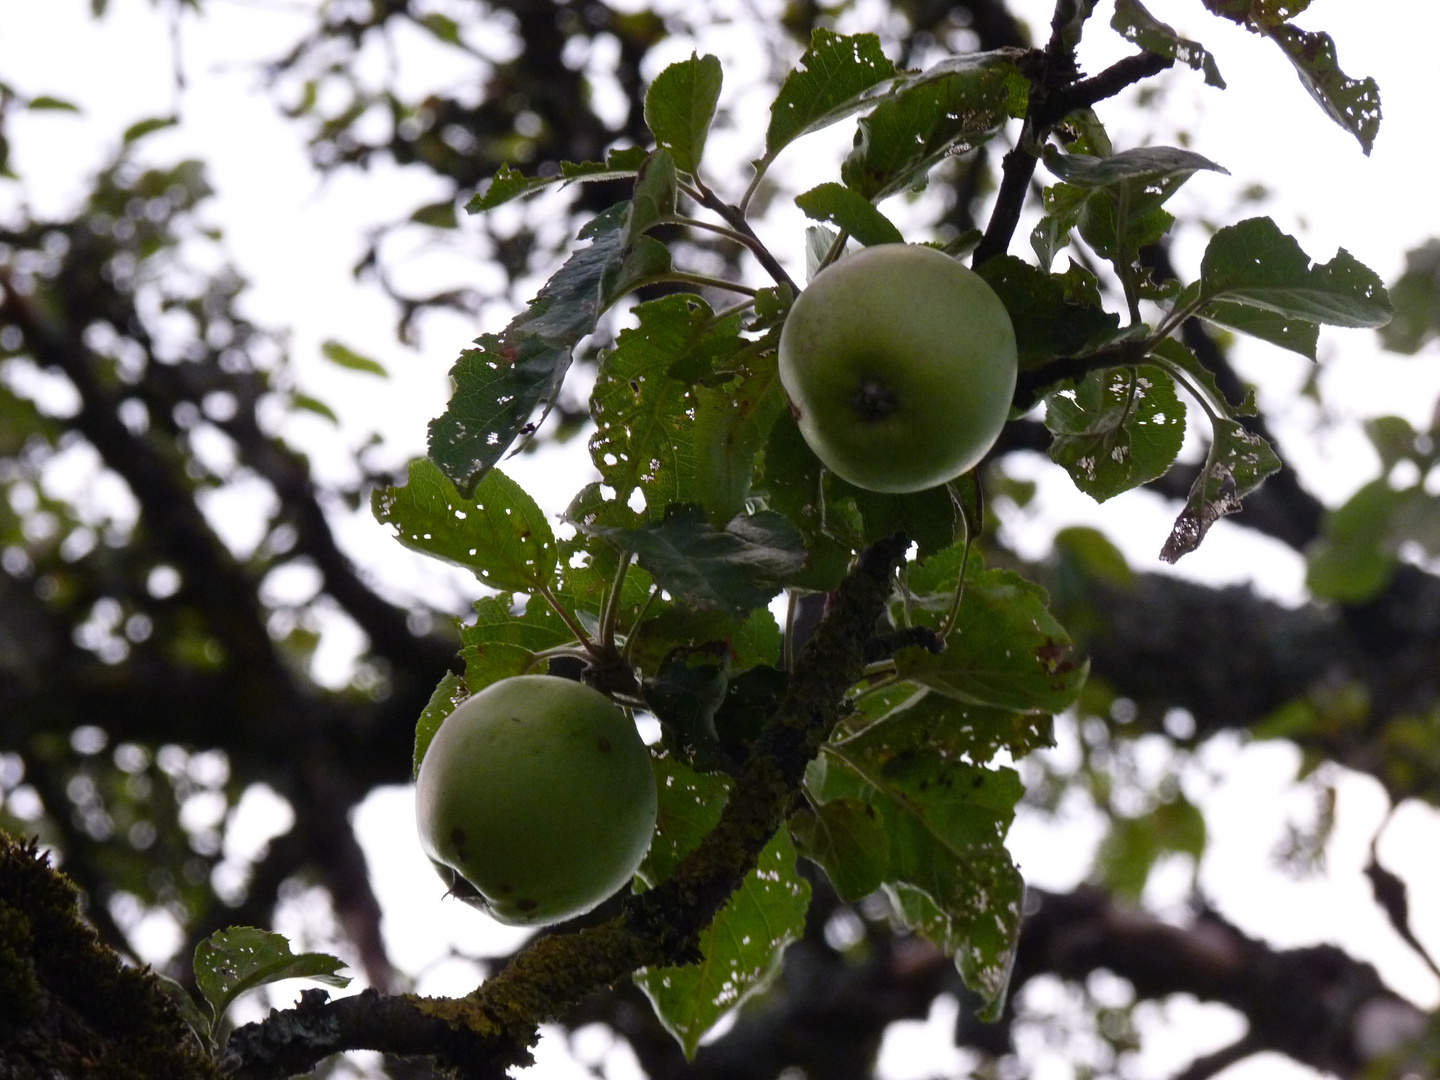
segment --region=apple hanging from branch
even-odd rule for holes
[[[1000,299],[978,275],[937,249],[905,244],[872,245],[822,270],[796,300],[783,326],[779,344],[779,374],[806,442],[827,468],[851,484],[877,492],[904,493],[923,490],[951,480],[974,467],[993,445],[1007,418],[1017,379],[1017,354],[1013,325]]]
[[[558,922],[589,911],[630,881],[648,850],[656,821],[657,793],[649,752],[631,720],[602,693],[578,682],[547,675],[521,675],[491,684],[459,705],[443,722],[424,753],[417,779],[417,819],[423,849],[455,893],[507,924],[535,926]]]

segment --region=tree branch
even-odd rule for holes
[[[866,648],[882,612],[907,542],[898,536],[867,549],[832,598],[829,610],[804,648],[783,698],[764,728],[726,804],[718,825],[665,883],[623,901],[620,915],[601,925],[540,938],[466,1000],[374,997],[363,1005],[321,1001],[314,991],[300,1007],[235,1031],[227,1049],[227,1069],[244,1080],[279,1077],[307,1068],[339,1049],[367,1049],[413,1054],[419,1044],[467,1077],[499,1077],[510,1066],[528,1064],[539,1024],[559,1017],[585,997],[641,967],[694,960],[699,935],[750,870],[762,848],[789,815],[806,767],[839,719],[844,692],[862,673]]]
[[[984,235],[974,254],[972,265],[977,266],[1005,252],[1017,227],[1029,185],[1038,161],[1034,148],[1042,146],[1052,128],[1075,110],[1088,107],[1117,94],[1129,86],[1172,66],[1173,60],[1148,52],[1138,53],[1120,60],[1096,76],[1066,85],[1058,81],[1057,74],[1071,69],[1055,54],[1060,42],[1057,34],[1046,47],[1040,79],[1032,79],[1030,99],[1020,139],[1004,158],[1001,183],[996,203]]]

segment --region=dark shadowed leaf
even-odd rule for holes
[[[1204,307],[1199,313],[1200,317],[1214,324],[1258,338],[1314,360],[1318,343],[1318,325],[1314,322],[1289,317],[1273,311],[1237,303],[1217,301]]]
[[[623,551],[631,551],[659,585],[677,599],[700,608],[740,611],[763,606],[804,568],[806,555],[802,538],[781,514],[770,511],[736,517],[722,528],[711,525],[701,507],[693,504],[668,507],[663,520],[632,529],[605,527],[582,521],[575,522],[580,529],[605,539]]]
[[[1078,295],[1066,277],[1047,273],[1009,254],[992,258],[976,269],[999,297],[1010,315],[1015,332],[1021,370],[1056,358],[1080,353],[1095,340],[1114,331],[1120,324],[1119,316],[1104,310],[1100,305],[1097,288],[1094,299]]]
[[[878,811],[866,801],[852,798],[837,798],[828,802],[803,808],[790,819],[790,829],[799,853],[821,866],[842,900],[853,903],[863,899],[881,886],[889,863],[888,841],[884,824]]]

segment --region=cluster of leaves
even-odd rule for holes
[[[1279,464],[1175,332],[1196,317],[1314,357],[1318,325],[1381,326],[1391,312],[1379,279],[1345,252],[1318,266],[1267,218],[1238,222],[1211,238],[1196,282],[1154,281],[1140,257],[1174,225],[1165,204],[1196,171],[1225,171],[1196,153],[1166,146],[1116,151],[1090,108],[1071,109],[1051,131],[1030,124],[1032,98],[1056,91],[1038,54],[1008,49],[952,58],[921,72],[897,70],[874,37],[820,31],[779,90],[751,187],[732,203],[707,186],[701,166],[723,79],[717,59],[695,55],[658,75],[644,103],[655,149],[628,148],[533,179],[503,167],[469,207],[479,213],[548,186],[633,177],[634,193],[581,228],[577,248],[520,316],[460,356],[448,410],[432,424],[429,459],[413,463],[407,485],[375,492],[373,510],[408,546],[469,569],[496,594],[475,603],[476,620],[460,628],[464,671],[440,683],[418,727],[415,763],[456,701],[502,678],[578,659],[589,682],[659,721],[660,824],[640,884],[658,885],[705,836],[791,671],[799,598],[836,589],[858,552],[899,532],[914,542],[869,666],[847,696],[849,711],[809,769],[798,808],[704,937],[699,963],[641,972],[639,981],[687,1053],[723,1013],[763,983],[802,924],[808,890],[794,867],[797,852],[821,865],[847,901],[884,889],[899,923],[944,947],[992,1016],[1002,1004],[1020,918],[1022,883],[1002,843],[1022,788],[1011,760],[1049,742],[1052,716],[1075,702],[1087,673],[1039,588],[1005,570],[986,568],[971,543],[982,526],[979,480],[972,475],[917,495],[875,495],[838,481],[810,452],[786,409],[776,370],[775,341],[797,287],[750,225],[746,210],[769,166],[798,137],[861,113],[839,180],[801,194],[811,275],[842,256],[849,239],[868,245],[905,239],[877,203],[923,187],[936,164],[988,142],[1013,118],[1027,118],[1025,146],[1054,176],[1031,240],[1037,264],[1003,253],[976,266],[1013,314],[1021,357],[1017,413],[1044,401],[1054,457],[1086,492],[1102,500],[1160,477],[1174,463],[1186,425],[1182,389],[1210,421],[1211,449],[1163,555],[1178,559]],[[658,285],[603,357],[591,398],[591,457],[601,477],[575,494],[559,536],[531,497],[496,466],[554,402],[576,348],[619,299]],[[775,282],[759,289],[686,271],[652,231],[661,225],[721,234],[748,249]],[[1212,56],[1126,0],[1112,23],[1122,35],[1223,85]],[[1366,142],[1370,112],[1355,118],[1346,94],[1361,93],[1300,47],[1311,92]],[[1234,4],[1213,6],[1290,47],[1303,32]],[[1056,24],[1059,47],[1072,49],[1093,4],[1076,1]],[[1112,267],[1125,312],[1109,312],[1094,258]],[[1050,270],[1057,252],[1085,246],[1062,274]],[[707,297],[726,290],[741,300],[719,309]],[[783,594],[790,599],[783,627],[770,607]]]

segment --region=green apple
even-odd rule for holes
[[[973,468],[995,442],[1007,418],[1017,379],[1017,353],[1013,326],[1003,303],[980,277],[937,249],[903,244],[883,244],[867,248],[822,270],[795,301],[780,332],[779,373],[804,439],[827,468],[855,486],[886,493],[914,492],[941,484]]]
[[[459,705],[442,723],[425,752],[417,776],[417,816],[422,848],[455,893],[508,924],[536,926],[557,922],[589,911],[630,881],[647,852],[656,822],[657,796],[650,756],[632,721],[602,693],[577,682],[547,675],[522,675],[491,684]]]

